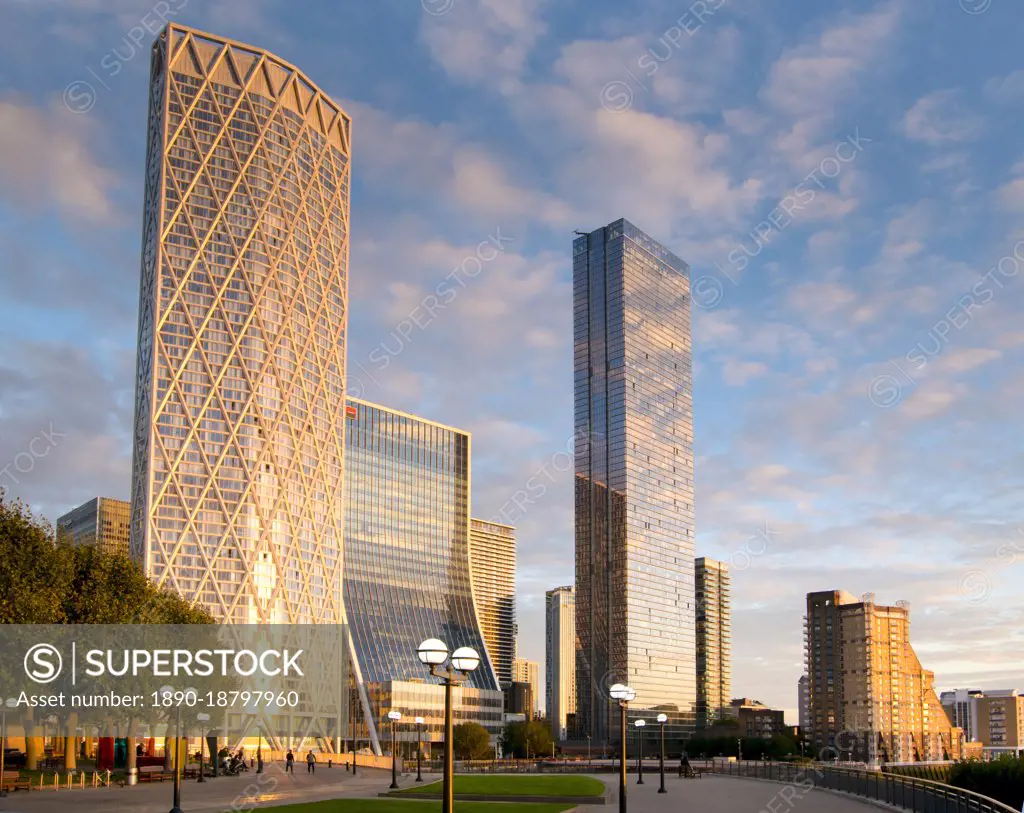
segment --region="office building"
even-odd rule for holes
[[[348,272],[350,120],[343,110],[295,67],[265,51],[171,23],[154,42],[151,59],[132,480],[131,551],[154,581],[208,607],[221,621],[241,623],[341,623],[344,394]]]
[[[978,706],[977,699],[983,695],[982,690],[970,689],[957,689],[957,690],[941,692],[940,701],[952,725],[961,729],[968,741],[979,741],[977,722],[978,714]]]
[[[568,723],[574,717],[576,709],[576,659],[575,604],[574,587],[564,586],[545,592],[546,641],[545,684],[547,713],[552,729],[552,736],[555,741],[562,741],[571,738]]]
[[[809,680],[807,674],[801,676],[798,682],[798,712],[799,730],[805,738],[810,733]]]
[[[951,725],[934,690],[934,674],[923,668],[910,642],[910,607],[906,601],[889,607],[875,603],[873,594],[865,594],[860,600],[841,590],[808,593],[805,626],[807,666],[813,747],[819,752],[833,748],[840,758],[866,762],[870,764],[958,759],[961,752],[961,730]]]
[[[504,689],[504,711],[506,715],[521,715],[524,721],[534,719],[536,706],[534,688],[530,683],[514,681]]]
[[[1017,688],[1008,690],[988,690],[976,699],[977,709],[977,738],[982,743],[984,755],[988,758],[995,758],[1007,754],[1018,755],[1024,753],[1024,697]]]
[[[58,532],[66,534],[71,543],[77,546],[84,545],[94,545],[108,552],[129,554],[129,533],[131,510],[131,504],[126,501],[98,496],[58,518],[57,523]]]
[[[356,676],[364,726],[362,734],[379,753],[382,734],[390,729],[386,713],[397,709],[407,720],[421,715],[426,721],[425,741],[436,742],[443,738],[443,688],[419,660],[416,648],[426,638],[440,638],[452,649],[466,645],[478,650],[482,661],[456,695],[455,722],[478,721],[496,738],[501,731],[503,699],[476,616],[470,564],[470,435],[463,431],[350,397],[344,407],[346,453],[344,487],[345,523],[344,597],[353,643]]]
[[[712,727],[726,717],[737,720],[737,736],[745,738],[756,738],[769,739],[774,735],[787,733],[788,729],[785,723],[785,714],[784,710],[769,708],[759,701],[748,698],[732,699],[722,717],[712,723]]]
[[[630,715],[649,717],[655,709],[669,716],[667,736],[674,741],[694,732],[696,688],[693,484],[693,435],[689,266],[626,220],[618,220],[573,241],[574,328],[575,518],[577,633],[579,644],[577,667],[577,723],[580,735],[600,744],[618,740],[618,710],[608,693],[611,683],[624,682],[636,691]]]
[[[515,585],[516,550],[515,529],[510,526],[478,519],[470,519],[470,556],[473,587],[481,629],[500,686],[504,687],[512,682],[512,663],[515,656],[516,618]]]
[[[513,662],[513,682],[526,683],[530,685],[533,699],[532,712],[533,716],[537,716],[538,712],[538,705],[540,698],[539,685],[539,680],[540,668],[537,662],[522,658],[516,658]]]
[[[726,563],[703,557],[695,560],[697,707],[696,728],[702,729],[712,725],[723,717],[731,693],[731,635],[730,576]]]

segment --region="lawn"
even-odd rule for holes
[[[574,797],[603,796],[605,789],[604,783],[590,777],[573,775],[456,775],[455,780],[455,795],[523,796]],[[442,782],[435,782],[428,785],[408,787],[398,793],[442,793]]]
[[[439,813],[441,809],[441,801],[385,799],[338,799],[325,801],[264,808],[273,813]],[[467,802],[463,801],[458,803],[458,813],[562,813],[573,808],[572,804],[558,804]]]

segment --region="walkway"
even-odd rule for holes
[[[819,789],[806,791],[799,787],[776,782],[706,775],[701,779],[681,779],[670,773],[666,779],[667,795],[658,794],[659,778],[656,769],[649,773],[645,770],[644,785],[636,785],[636,774],[628,775],[627,797],[629,813],[675,813],[679,811],[691,811],[703,813],[787,813],[791,810],[795,813],[865,813],[878,808],[863,801]],[[598,776],[613,788],[612,805],[581,807],[584,813],[617,813],[617,789],[618,777],[605,774]]]
[[[267,806],[344,797],[371,797],[387,790],[391,780],[391,772],[360,767],[355,778],[342,767],[328,768],[320,762],[314,775],[306,774],[305,765],[297,766],[295,775],[285,775],[282,764],[267,765],[262,776],[251,771],[236,777],[218,777],[199,784],[193,779],[182,783],[182,810],[186,813],[222,813],[226,811],[249,811]],[[77,790],[18,791],[0,799],[0,813],[143,813],[167,813],[173,802],[172,782],[163,782],[124,788],[119,787]],[[410,783],[410,776],[402,779],[403,787]],[[437,778],[424,776],[426,782]]]

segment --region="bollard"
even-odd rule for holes
[[[79,781],[80,790],[85,788],[85,773],[83,772],[79,774],[80,783]]]
[[[110,779],[111,773],[110,769],[106,769],[106,787],[110,788]]]
[[[329,759],[328,761],[328,765],[327,766],[329,769],[332,768],[332,760]]]
[[[138,767],[134,768],[130,768],[127,772],[126,783],[129,786],[133,786],[137,785],[138,781]]]
[[[55,771],[54,776],[54,780],[53,787],[55,791],[59,791],[59,777],[57,773]]]

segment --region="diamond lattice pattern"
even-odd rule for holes
[[[263,52],[170,25],[154,48],[150,107],[134,455],[132,550],[157,582],[209,607],[221,620],[237,623],[340,623],[343,619],[341,588],[344,352],[346,335],[350,119],[294,68]]]

